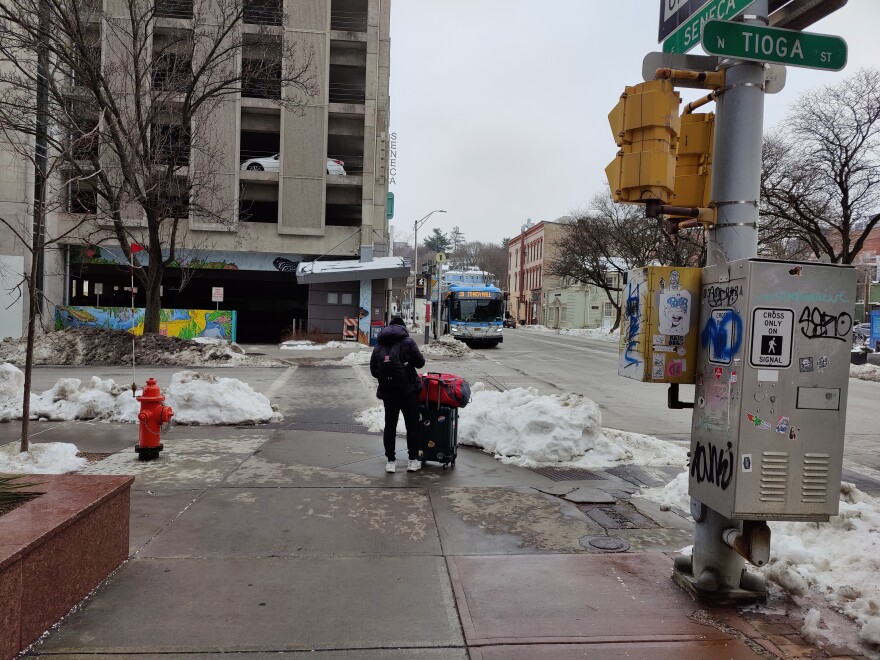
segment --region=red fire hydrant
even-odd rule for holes
[[[149,378],[144,388],[141,396],[135,397],[141,404],[141,410],[138,415],[139,423],[139,442],[135,449],[139,456],[140,460],[151,460],[158,457],[163,448],[161,441],[161,424],[170,422],[173,415],[172,409],[162,403],[165,398],[154,378]]]

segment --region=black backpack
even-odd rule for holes
[[[406,367],[400,357],[401,342],[396,342],[386,351],[379,350],[379,388],[383,393],[392,394],[404,394],[408,390],[410,383],[409,375]]]

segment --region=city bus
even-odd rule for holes
[[[502,290],[494,286],[478,285],[452,284],[444,296],[444,300],[442,321],[447,332],[457,339],[470,345],[496,346],[503,341],[503,326],[505,306]]]

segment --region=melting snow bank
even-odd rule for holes
[[[880,645],[880,522],[880,501],[862,492],[850,483],[842,483],[839,515],[832,517],[828,523],[784,522],[771,522],[771,558],[767,566],[760,570],[771,580],[793,595],[802,596],[810,590],[823,595],[831,606],[859,623],[861,639],[873,645]],[[682,473],[665,487],[645,490],[643,496],[656,502],[688,511],[687,473]]]
[[[871,381],[880,382],[880,367],[873,364],[866,364],[862,365],[850,365],[850,376],[859,379]]]
[[[349,349],[368,348],[359,342],[341,341],[334,340],[323,343],[317,343],[310,340],[289,340],[281,343],[278,347],[283,350],[310,351],[318,351],[326,349],[334,349],[345,348]]]
[[[534,324],[532,325],[522,325],[517,327],[530,332],[549,333],[560,335],[584,337],[601,341],[612,343],[618,343],[620,336],[619,331],[610,332],[607,330],[596,328],[567,328],[554,329],[541,325]]]
[[[596,403],[582,396],[573,394],[541,395],[534,389],[517,388],[503,392],[490,391],[481,383],[475,383],[472,389],[473,396],[469,405],[459,413],[459,443],[480,447],[505,463],[528,467],[547,465],[598,469],[629,463],[649,466],[682,465],[686,462],[686,449],[650,436],[602,428],[600,411]],[[357,420],[374,432],[384,429],[384,414],[382,406],[361,412]],[[406,429],[401,418],[398,430]]]
[[[425,357],[442,358],[448,357],[465,358],[474,356],[474,351],[463,342],[456,339],[449,335],[444,335],[438,340],[431,341],[428,345],[420,347],[421,352]]]
[[[0,474],[60,474],[79,470],[87,465],[87,460],[77,456],[78,450],[74,444],[54,442],[52,443],[30,444],[30,451],[21,453],[19,440],[0,447]]]
[[[273,410],[268,399],[240,380],[189,371],[174,373],[170,385],[165,389],[166,403],[174,409],[174,422],[182,424],[228,425],[266,422],[280,420],[280,415]],[[50,389],[39,395],[31,394],[31,418],[54,421],[95,420],[122,422],[136,422],[140,406],[129,388],[118,385],[112,379],[102,380],[95,375],[86,385],[76,378],[62,378]],[[11,364],[2,364],[0,368],[0,422],[21,419],[24,374]]]

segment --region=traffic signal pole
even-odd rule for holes
[[[712,187],[711,200],[717,212],[717,224],[708,231],[707,266],[757,256],[757,248],[764,103],[764,64],[727,59],[721,66],[726,69],[725,86],[718,90],[715,124]],[[745,560],[724,542],[724,531],[732,529],[742,531],[743,521],[729,519],[693,499],[690,506],[695,520],[692,566],[693,586],[698,592],[706,594],[741,590],[747,592],[763,591],[763,582],[758,578],[744,573]],[[768,0],[757,0],[745,10],[744,20],[746,24],[767,25]]]

